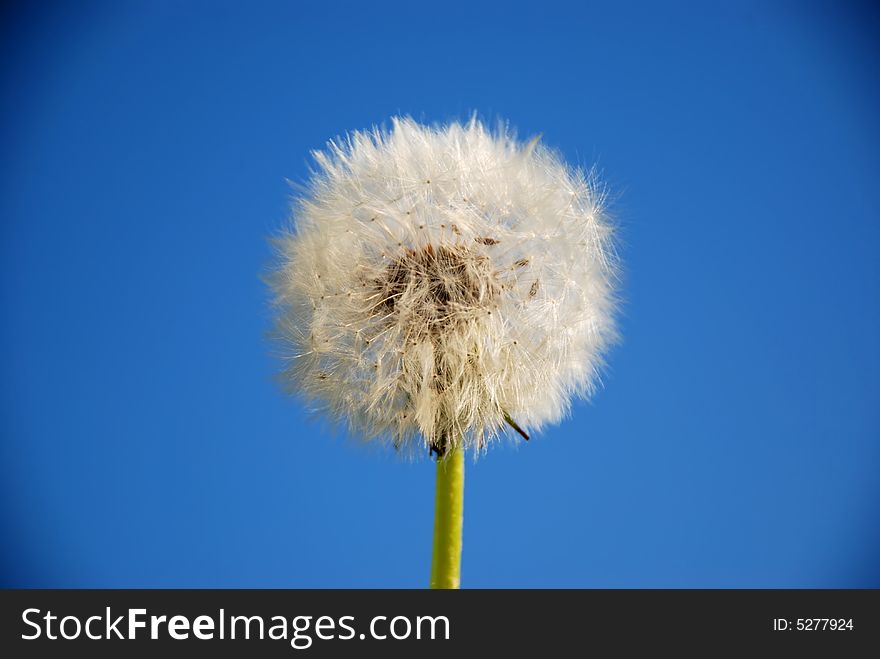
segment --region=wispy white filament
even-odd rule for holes
[[[521,144],[503,130],[493,134],[477,121],[430,128],[408,119],[394,119],[389,131],[355,132],[314,155],[318,165],[307,192],[295,203],[293,228],[278,239],[278,259],[269,279],[276,295],[277,333],[283,347],[285,385],[365,439],[384,439],[403,449],[458,444],[481,450],[506,427],[505,414],[528,430],[562,419],[574,396],[586,397],[595,389],[604,351],[614,339],[615,259],[610,225],[603,213],[601,196],[584,172],[570,168],[536,140]]]

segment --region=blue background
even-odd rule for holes
[[[467,469],[463,583],[467,587],[880,587],[880,191],[880,67],[876,17],[860,5],[753,3],[479,4],[185,3],[100,3],[8,10],[3,19],[0,177],[2,328],[0,403],[0,563],[4,586],[422,587],[428,582],[434,466],[427,460],[409,463],[330,431],[277,389],[270,352],[268,294],[260,278],[271,254],[265,239],[285,221],[293,182],[307,178],[310,151],[336,135],[405,113],[425,121],[505,117],[526,137],[539,132],[572,163],[599,167],[612,192],[625,263],[623,342],[611,355],[604,389],[567,421],[524,444],[499,448]]]

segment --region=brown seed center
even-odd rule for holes
[[[388,266],[382,278],[376,283],[379,300],[375,306],[375,312],[384,315],[392,313],[412,313],[416,320],[426,323],[436,330],[438,325],[455,323],[475,311],[487,308],[500,292],[501,287],[486,255],[459,245],[446,245],[434,246],[430,244],[418,249],[407,249],[401,256]]]

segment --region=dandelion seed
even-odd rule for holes
[[[565,416],[574,397],[588,397],[596,387],[605,352],[614,339],[616,257],[601,195],[589,175],[568,167],[536,139],[523,144],[504,131],[493,134],[478,121],[430,128],[399,117],[389,130],[358,131],[314,154],[318,166],[307,193],[295,204],[293,229],[278,240],[278,257],[270,279],[276,298],[278,337],[286,349],[283,376],[286,386],[365,439],[381,439],[402,450],[443,453],[452,448],[483,450],[510,428],[523,437]],[[367,222],[347,222],[352,207],[373,209]],[[430,183],[441,170],[444,180],[426,197],[418,182]],[[327,337],[320,353],[315,353],[309,335]],[[374,364],[389,364],[378,372]]]

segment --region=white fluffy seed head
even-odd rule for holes
[[[535,139],[523,145],[503,129],[493,135],[478,120],[431,128],[399,117],[388,131],[355,132],[314,154],[317,164],[307,192],[295,202],[292,228],[276,240],[278,256],[268,279],[275,293],[277,337],[283,350],[285,385],[363,438],[386,440],[401,449],[444,449],[458,445],[482,451],[513,420],[524,429],[535,429],[563,418],[574,396],[589,396],[597,384],[603,354],[614,339],[616,261],[611,230],[595,185],[583,172],[569,168]]]

